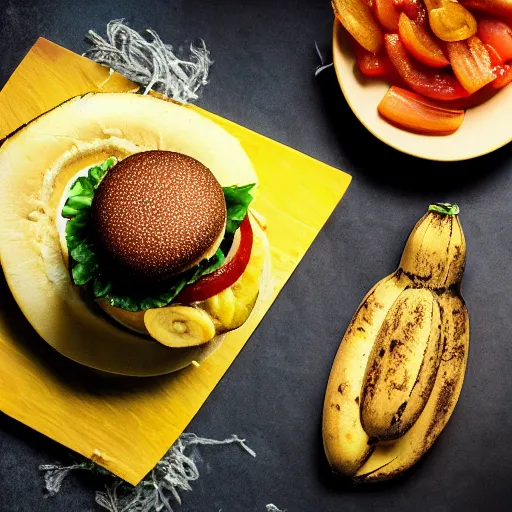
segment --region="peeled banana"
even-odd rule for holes
[[[328,461],[335,471],[359,481],[379,481],[397,476],[417,462],[431,446],[450,418],[462,388],[469,348],[469,318],[460,290],[465,261],[466,245],[458,217],[459,209],[455,204],[439,203],[430,206],[428,211],[417,223],[407,241],[398,270],[375,285],[358,308],[346,332],[334,361],[327,385],[323,413],[323,444]]]

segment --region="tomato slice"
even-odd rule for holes
[[[512,19],[512,4],[511,0],[460,0],[460,3],[464,5],[465,7],[488,13],[507,17]]]
[[[445,135],[456,131],[460,126],[464,118],[464,111],[448,109],[415,93],[396,87],[391,87],[384,97],[378,107],[379,113],[391,123],[412,131],[434,135]]]
[[[419,25],[426,25],[428,16],[426,8],[422,0],[395,0],[395,4],[396,4],[399,11],[405,13],[410,20]]]
[[[248,214],[240,225],[240,242],[235,255],[221,267],[215,271],[203,277],[196,282],[184,288],[173,302],[185,304],[189,304],[194,302],[203,301],[219,293],[232,285],[238,280],[245,270],[248,264],[251,254],[253,242],[253,232]]]
[[[476,35],[464,41],[453,42],[447,43],[447,51],[450,62],[457,78],[463,87],[470,93],[475,92],[494,80],[496,77],[492,70],[491,59],[484,45]]]
[[[394,69],[386,54],[376,54],[369,52],[355,41],[354,42],[356,58],[358,67],[362,74],[369,77],[389,77]]]
[[[512,59],[512,28],[505,23],[494,19],[486,18],[478,21],[478,35],[482,42],[489,45],[500,55],[501,59],[505,62]]]
[[[412,60],[408,54],[405,47],[397,34],[386,34],[385,39],[386,49],[390,60],[402,78],[411,89],[429,98],[445,101],[453,100],[465,97],[469,95],[451,74],[447,71],[434,70],[425,66],[418,62]]]
[[[490,85],[495,89],[501,89],[508,85],[512,82],[512,65],[505,65],[496,67],[494,71],[497,77]]]
[[[445,67],[450,65],[443,52],[441,47],[436,40],[434,36],[430,33],[426,27],[415,23],[409,19],[405,13],[400,14],[399,29],[399,35],[401,40],[411,55],[428,66],[439,68]]]
[[[397,7],[394,0],[373,0],[373,9],[378,20],[385,30],[392,32],[396,32],[398,29],[398,24],[399,20],[400,12]]]
[[[334,9],[335,16],[349,33],[367,50],[376,54],[382,46],[382,31],[374,17],[368,4],[363,0],[333,0],[332,4]]]

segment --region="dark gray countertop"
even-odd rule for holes
[[[262,0],[249,2],[213,0],[138,1],[0,0],[0,87],[5,82],[39,35],[82,54],[88,46],[82,38],[91,27],[102,34],[108,20],[123,17],[137,31],[152,26],[166,41],[177,45],[202,36],[214,60],[210,83],[204,90],[199,105],[352,174],[353,184],[299,267],[248,344],[187,430],[220,439],[236,432],[257,452],[256,460],[233,447],[202,448],[201,478],[176,510],[202,512],[264,512],[267,502],[291,512],[415,511],[424,512],[510,511],[512,499],[512,453],[507,442],[512,426],[511,392],[512,344],[512,158],[510,145],[486,157],[457,164],[441,164],[409,158],[380,143],[359,124],[341,95],[332,68],[315,80],[312,72],[319,61],[314,48],[315,39],[323,51],[329,52],[333,15],[328,0]],[[468,370],[461,398],[448,426],[427,456],[403,478],[389,483],[360,489],[347,487],[331,476],[323,455],[320,424],[324,389],[335,351],[355,309],[367,290],[395,267],[409,231],[431,201],[457,201],[468,246],[468,258],[463,292],[470,312],[471,346]],[[62,494],[44,500],[38,464],[65,458],[66,450],[5,416],[0,416],[0,512],[97,511],[92,495],[99,481],[82,474],[70,477]]]

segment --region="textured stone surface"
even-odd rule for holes
[[[441,164],[413,159],[381,144],[357,121],[339,91],[332,68],[316,79],[312,75],[318,60],[313,41],[326,53],[330,47],[332,16],[328,0],[284,0],[244,2],[229,0],[136,1],[0,0],[0,86],[5,82],[39,35],[80,53],[88,47],[82,38],[90,27],[102,33],[108,20],[124,17],[134,29],[155,28],[165,41],[183,45],[195,37],[204,37],[214,60],[210,82],[197,104],[353,174],[349,191],[249,343],[187,430],[221,439],[237,432],[257,453],[256,460],[232,447],[201,448],[205,463],[198,466],[203,475],[176,510],[202,512],[262,512],[270,501],[289,512],[368,512],[372,511],[429,512],[508,511],[512,497],[512,453],[505,444],[512,427],[510,368],[512,364],[512,238],[509,225],[512,214],[512,162],[510,146],[472,162]],[[407,476],[387,484],[360,489],[346,487],[331,477],[323,456],[320,423],[324,388],[338,343],[362,297],[376,281],[394,269],[410,230],[431,201],[457,202],[461,207],[461,220],[469,248],[464,289],[471,319],[471,348],[466,381],[454,415],[429,454]],[[62,459],[67,451],[7,418],[0,416],[0,512],[95,511],[92,489],[99,483],[78,474],[65,484],[61,495],[43,500],[37,464]],[[37,347],[38,357],[54,358],[49,347]],[[66,365],[59,357],[53,364]]]

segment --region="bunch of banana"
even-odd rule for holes
[[[326,391],[323,414],[323,443],[328,462],[335,471],[359,481],[378,481],[397,476],[417,462],[432,445],[450,418],[462,388],[469,348],[469,318],[460,290],[464,267],[466,247],[463,233],[457,215],[460,209],[455,205],[442,203],[432,205],[413,230],[404,249],[399,268],[374,286],[361,303],[346,332],[334,361]]]

